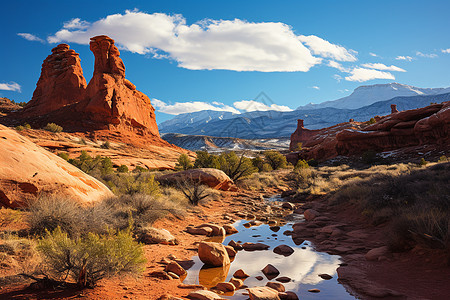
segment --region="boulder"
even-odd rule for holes
[[[289,291],[285,292],[281,292],[278,294],[281,300],[297,300],[299,299],[297,295],[293,292]]]
[[[325,280],[329,280],[333,278],[331,275],[327,274],[319,274],[318,276]]]
[[[189,226],[186,228],[186,232],[187,232],[194,235],[200,235],[211,236],[213,231],[213,229],[209,227],[200,227],[202,228]]]
[[[227,292],[234,292],[236,288],[231,282],[220,282],[222,283],[218,283],[214,288],[215,289],[222,292],[226,293]]]
[[[186,270],[182,267],[176,262],[171,262],[165,267],[165,271],[168,273],[171,272],[179,276],[183,276],[187,274]]]
[[[266,283],[266,286],[271,288],[279,292],[285,292],[285,288],[283,284],[278,282],[270,282],[270,281]]]
[[[294,249],[291,247],[287,245],[280,245],[276,247],[273,250],[274,253],[285,256],[290,256],[293,252],[294,254]]]
[[[295,205],[292,203],[288,202],[284,202],[282,205],[282,208],[286,209],[293,210],[295,209]]]
[[[239,243],[238,243],[233,240],[232,240],[227,244],[230,246],[234,248],[234,250],[238,251],[243,249],[243,246]]]
[[[210,236],[225,236],[226,234],[226,233],[225,229],[221,226],[214,224],[209,223],[205,223],[198,226],[195,228],[211,228],[212,231],[211,232]]]
[[[198,248],[198,255],[201,261],[205,264],[211,266],[224,266],[230,264],[230,259],[228,255],[227,251],[224,245],[218,243],[210,242],[200,242]]]
[[[178,244],[177,240],[176,239],[168,230],[164,229],[160,229],[152,227],[146,227],[139,229],[137,232],[138,240],[143,243],[146,244],[155,244],[174,245]]]
[[[262,269],[263,274],[270,280],[276,277],[280,274],[279,270],[274,267],[273,265],[269,264]]]
[[[218,300],[222,299],[219,295],[211,291],[205,290],[197,290],[199,291],[194,291],[189,293],[188,298],[192,299],[193,300]]]
[[[270,248],[270,246],[262,243],[255,243],[247,242],[243,244],[242,245],[243,249],[247,251],[251,251],[266,250]]]
[[[230,279],[230,283],[232,283],[235,287],[235,289],[238,289],[244,285],[244,284],[243,280],[242,280],[238,278],[234,278],[234,277]]]
[[[234,277],[239,278],[249,278],[247,277],[251,276],[246,273],[241,269],[240,269],[236,271],[235,272],[233,275]]]
[[[278,291],[275,290],[269,287],[252,287],[254,288],[249,288],[247,289],[249,296],[250,300],[280,300],[280,299],[278,295]]]
[[[98,201],[106,197],[112,197],[113,193],[101,182],[83,172],[63,159],[45,150],[19,134],[15,131],[0,124],[0,206],[12,208],[26,207],[27,200],[35,198],[38,194],[58,194],[59,196],[71,198],[81,203],[90,203]]]
[[[231,258],[235,257],[237,252],[236,251],[232,246],[227,246],[229,245],[225,246],[225,248],[227,252],[229,257]]]
[[[387,246],[384,246],[380,247],[372,249],[365,254],[365,256],[366,260],[371,261],[379,260],[378,259],[379,257],[384,256],[388,253],[389,249]]]
[[[320,215],[318,212],[312,209],[308,209],[303,212],[305,213],[303,213],[306,220],[309,221],[313,220]]]
[[[217,169],[211,168],[201,168],[197,169],[194,169],[182,171],[170,174],[163,175],[156,178],[160,183],[174,184],[181,180],[188,180],[186,179],[199,180],[203,184],[207,185],[212,188],[219,190],[229,191],[230,190],[235,190],[236,188],[233,181],[222,171]]]
[[[227,235],[234,234],[234,233],[238,233],[238,231],[234,226],[227,224],[225,225],[223,225],[223,227],[225,230]]]

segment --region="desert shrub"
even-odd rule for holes
[[[67,161],[69,160],[69,154],[66,152],[59,152],[57,155]]]
[[[298,142],[295,148],[294,151],[301,151],[303,146],[303,143],[299,142],[299,144]]]
[[[277,175],[273,172],[262,172],[260,173],[254,173],[247,177],[241,180],[237,183],[239,187],[241,187],[247,190],[263,190],[268,187],[276,187],[278,186],[280,181]]]
[[[15,275],[16,274],[27,273],[32,274],[40,264],[40,257],[36,250],[36,244],[34,240],[19,237],[15,234],[2,232],[0,236],[0,265],[2,269],[2,277],[0,277],[0,286],[5,282],[1,279],[7,279],[7,274]],[[20,282],[23,282],[23,278],[20,276]]]
[[[206,186],[202,184],[200,179],[192,178],[185,178],[185,179],[177,181],[177,186],[180,191],[181,191],[189,202],[189,203],[193,205],[197,205],[203,200],[209,196],[209,194]]]
[[[17,126],[14,128],[18,131],[23,131],[25,129],[24,126],[20,125],[18,126]]]
[[[126,165],[122,165],[118,167],[117,170],[119,173],[128,173],[129,171],[128,167]]]
[[[70,159],[67,161],[80,169],[86,173],[91,175],[97,178],[101,177],[103,175],[107,175],[113,173],[113,165],[111,159],[108,157],[103,157],[98,155],[95,157],[91,157],[87,152],[83,150],[78,158],[74,159]]]
[[[60,126],[54,123],[49,123],[44,127],[43,128],[44,130],[55,133],[58,133],[63,131],[63,128]]]
[[[286,168],[287,164],[287,161],[285,156],[278,152],[276,151],[271,150],[264,152],[264,157],[266,162],[270,165],[273,170],[276,170],[282,168]]]
[[[76,239],[72,238],[58,226],[55,230],[46,232],[46,234],[39,242],[37,249],[43,255],[44,260],[48,267],[48,275],[58,280],[75,280],[80,287],[94,286],[98,280],[116,275],[120,273],[138,274],[143,272],[146,260],[142,246],[133,239],[131,230],[117,231],[110,230],[106,235],[98,235],[93,233],[89,233],[85,236]]]
[[[216,155],[212,155],[210,154],[206,151],[197,151],[196,154],[197,155],[196,159],[194,163],[194,168],[214,168],[219,169],[220,167],[219,163],[218,158]]]
[[[221,170],[231,178],[231,179],[235,181],[250,175],[253,173],[257,172],[257,168],[253,167],[252,160],[244,155],[246,153],[242,153],[239,157],[235,152],[231,152],[225,153],[220,154],[218,158],[219,165]]]
[[[16,210],[4,208],[0,208],[0,228],[5,227],[6,227],[15,223],[19,222],[22,218],[21,212]]]
[[[148,169],[140,166],[136,166],[134,170],[133,171],[133,172],[138,173],[146,172],[150,170]]]
[[[423,158],[421,158],[419,162],[420,167],[421,166],[424,166],[428,164],[428,162]]]
[[[448,162],[449,160],[447,156],[444,155],[442,156],[438,159],[438,162]]]
[[[300,158],[296,164],[295,169],[302,169],[309,168],[309,164],[304,160],[301,160]]]
[[[252,161],[253,166],[258,169],[258,172],[268,172],[272,170],[272,169],[270,165],[264,161],[264,159],[258,156],[258,157],[253,158]]]
[[[123,174],[125,173],[114,174],[107,176],[102,177],[106,182],[107,186],[117,195],[128,194],[126,195],[143,194],[156,196],[160,195],[159,182],[155,180],[154,174],[144,172],[136,173],[137,172],[129,174],[129,173]]]
[[[175,166],[175,169],[178,170],[187,170],[193,168],[193,165],[187,154],[184,154],[184,153],[180,155]]]
[[[103,149],[110,149],[111,147],[110,142],[108,141],[104,141],[106,142],[102,143],[100,147]]]
[[[372,117],[368,122],[367,120],[367,124],[371,125],[372,124],[376,123],[376,122],[375,118]]]
[[[376,161],[377,157],[377,153],[376,152],[372,150],[367,150],[369,151],[365,151],[362,155],[362,161],[367,164],[372,164]]]

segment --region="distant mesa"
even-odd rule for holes
[[[114,44],[114,40],[106,36],[102,35],[91,38],[90,48],[95,57],[94,74],[88,85],[83,75],[79,55],[66,44],[61,44],[54,48],[42,65],[41,74],[32,98],[23,110],[8,117],[5,123],[21,123],[25,121],[36,126],[43,126],[49,122],[53,122],[63,126],[65,130],[74,131],[110,130],[153,138],[164,143],[160,138],[153,107],[149,98],[141,92],[129,81],[125,77],[125,66],[120,56],[120,52]]]

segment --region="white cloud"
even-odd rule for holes
[[[12,82],[10,83],[0,83],[0,90],[12,91],[21,92],[21,87],[18,83]]]
[[[443,54],[444,53],[450,54],[450,48],[446,49],[443,49],[441,50]]]
[[[186,19],[181,15],[169,15],[161,13],[148,14],[143,12],[127,10],[124,14],[111,15],[92,23],[88,23],[77,18],[65,23],[63,28],[47,38],[50,43],[69,42],[88,44],[90,37],[103,34],[111,36],[116,42],[120,49],[142,54],[149,54],[156,58],[165,58],[169,57],[177,62],[180,67],[193,70],[218,69],[241,71],[282,72],[307,71],[313,66],[321,63],[322,59],[312,55],[310,50],[303,45],[299,38],[287,24],[276,22],[269,22],[253,23],[238,19],[232,20],[204,20],[190,25],[186,25]],[[309,45],[315,52],[341,60],[357,60],[354,56],[343,47],[334,45],[317,37],[307,37],[308,40],[318,41],[328,49],[322,50],[312,42],[313,46]]]
[[[241,100],[243,101],[238,101],[233,103],[234,107],[238,109],[243,110],[248,112],[255,111],[268,111],[272,110],[277,111],[292,111],[292,109],[287,106],[282,106],[275,104],[267,105],[264,103],[253,100]]]
[[[388,71],[406,72],[407,71],[403,69],[393,65],[389,66],[387,66],[381,63],[366,63],[361,65],[361,66],[367,68],[379,70]]]
[[[378,55],[374,53],[370,52],[369,55],[373,57],[378,57]]]
[[[425,54],[421,52],[417,51],[416,54],[417,56],[429,58],[436,58],[439,56],[436,54]]]
[[[18,33],[17,35],[22,37],[26,39],[27,40],[32,41],[36,41],[44,43],[45,41],[38,37],[32,34],[28,33]]]
[[[340,82],[343,78],[343,77],[337,74],[334,74],[333,77],[337,82]]]
[[[408,56],[398,56],[394,59],[398,60],[402,60],[411,61],[414,59],[412,57]]]
[[[343,67],[342,64],[339,63],[334,61],[329,61],[328,64],[328,66],[335,68],[341,71],[342,72],[349,72],[350,70],[350,69]]]
[[[348,76],[344,78],[348,81],[353,81],[362,82],[375,79],[390,79],[394,80],[395,76],[388,72],[384,72],[377,70],[357,67],[350,71],[351,76]]]
[[[333,44],[323,39],[313,35],[308,36],[300,35],[299,40],[304,43],[309,47],[313,54],[328,58],[334,59],[340,61],[355,61],[358,59],[354,56],[358,53],[353,50],[348,50],[341,46]]]
[[[90,23],[86,21],[84,21],[79,18],[75,18],[69,21],[65,22],[64,23],[63,28],[70,29],[85,29],[89,27],[90,25]]]
[[[173,115],[178,115],[178,114],[195,112],[204,110],[223,111],[227,111],[239,114],[240,112],[234,108],[230,106],[217,102],[210,103],[197,101],[187,102],[177,102],[174,104],[168,104],[163,101],[156,99],[152,99],[152,103],[155,108],[160,112]]]
[[[349,90],[348,89],[344,89],[342,90],[338,90],[339,92],[344,93],[349,92]]]
[[[320,90],[320,87],[316,86],[312,86],[311,88],[318,90]]]

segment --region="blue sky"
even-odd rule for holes
[[[158,122],[171,118],[174,114],[208,108],[236,111],[245,111],[249,106],[261,110],[270,108],[250,102],[262,91],[274,102],[270,109],[287,110],[312,102],[317,103],[346,96],[355,88],[361,85],[396,82],[422,87],[450,87],[450,34],[449,1],[215,1],[110,1],[10,1],[3,3],[0,13],[0,96],[27,102],[31,97],[38,79],[42,62],[58,43],[67,42],[80,56],[85,77],[89,82],[93,71],[93,57],[88,45],[90,35],[106,34],[115,39],[126,67],[126,77],[151,98],[156,109]]]

